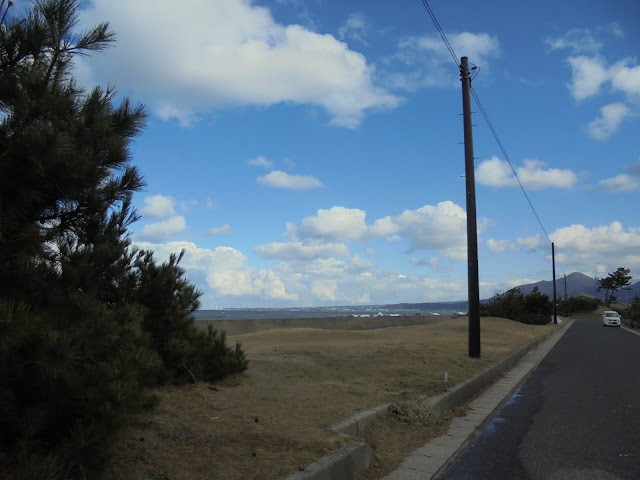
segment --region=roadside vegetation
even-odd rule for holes
[[[553,313],[553,306],[548,296],[539,292],[537,286],[532,292],[525,296],[518,287],[501,294],[497,294],[486,303],[481,303],[480,308],[480,315],[484,317],[486,316],[506,318],[522,323],[534,325],[543,325],[549,323]]]
[[[75,33],[79,4],[77,0],[40,0],[22,17],[13,14],[13,2],[0,1],[0,283],[0,478],[10,480],[99,479],[116,434],[124,425],[159,402],[150,389],[156,385],[218,380],[248,367],[242,348],[227,346],[225,336],[211,329],[204,331],[196,330],[191,313],[198,308],[200,293],[184,277],[179,254],[159,265],[150,252],[135,249],[128,238],[128,227],[138,218],[131,206],[132,195],[143,187],[143,178],[130,161],[129,145],[145,126],[145,108],[125,98],[116,104],[117,94],[113,88],[84,91],[72,80],[73,57],[103,50],[115,39],[106,22],[81,34]]]
[[[636,295],[633,299],[630,305],[623,313],[623,322],[625,325],[635,329],[640,329],[640,295]]]

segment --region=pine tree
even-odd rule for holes
[[[79,7],[77,0],[39,0],[23,19],[6,14],[12,3],[0,0],[0,284],[4,287],[0,294],[0,479],[79,479],[98,478],[116,431],[137,413],[155,403],[144,387],[166,381],[214,380],[247,367],[241,347],[228,348],[223,333],[197,331],[191,315],[201,294],[185,279],[177,256],[158,266],[151,253],[134,249],[128,238],[128,227],[137,217],[131,206],[132,195],[143,186],[142,176],[130,162],[129,144],[145,125],[145,108],[126,99],[116,106],[116,90],[95,88],[86,93],[72,80],[72,58],[102,50],[115,39],[107,24],[101,24],[78,36],[74,31]]]
[[[610,273],[607,277],[600,279],[596,279],[598,286],[597,291],[605,289],[605,305],[609,306],[617,300],[613,293],[624,290],[630,290],[629,286],[630,286],[632,277],[628,268],[624,267],[618,267],[615,271]]]

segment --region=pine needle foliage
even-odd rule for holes
[[[241,346],[228,347],[224,333],[196,330],[191,313],[198,308],[200,293],[189,283],[179,265],[181,254],[159,265],[151,252],[136,249],[130,244],[128,227],[138,218],[131,206],[131,196],[143,186],[142,174],[131,164],[130,143],[145,125],[146,109],[126,99],[119,102],[113,87],[82,90],[72,77],[73,57],[103,50],[116,38],[105,22],[81,34],[75,32],[80,4],[75,0],[37,0],[23,18],[12,15],[10,2],[0,0],[0,286],[0,478],[11,480],[66,479],[99,479],[116,432],[136,415],[156,402],[148,387],[168,382],[214,381],[248,366]]]

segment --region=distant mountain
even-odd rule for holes
[[[566,295],[570,297],[579,295],[596,297],[604,300],[604,291],[597,292],[597,283],[595,279],[579,272],[575,272],[566,276]],[[541,293],[548,295],[551,299],[553,296],[553,281],[542,281],[530,284],[521,285],[517,287],[525,295],[529,294],[536,286]],[[631,290],[620,291],[615,294],[619,301],[624,302],[629,302],[636,295],[640,295],[640,282],[631,285]],[[556,278],[556,298],[565,297],[565,277]]]
[[[566,276],[566,292],[567,296],[587,296],[596,297],[604,300],[604,291],[597,292],[597,284],[596,279],[578,272],[574,272]],[[467,310],[468,301],[459,301],[457,302],[413,303],[404,303],[400,304],[386,305],[385,308],[399,308],[407,310],[415,309],[439,311],[447,313]],[[540,292],[553,298],[553,281],[549,280],[528,284],[521,285],[513,288],[519,288],[523,295],[528,295],[536,286]],[[640,281],[630,286],[631,290],[617,292],[616,296],[621,303],[629,303],[635,295],[640,295]],[[556,295],[558,299],[565,297],[565,277],[556,278]],[[491,299],[482,299],[482,303],[488,302]]]

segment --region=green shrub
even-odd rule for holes
[[[563,316],[570,316],[578,312],[590,312],[594,310],[603,303],[600,299],[581,296],[575,296],[560,300],[557,307],[558,313]]]
[[[549,323],[552,312],[552,303],[547,295],[542,293],[535,287],[532,292],[525,297],[518,288],[511,289],[503,294],[497,294],[487,303],[481,304],[480,309],[481,316],[491,316],[511,319],[522,323],[538,325]]]
[[[640,295],[636,295],[627,309],[623,313],[623,320],[624,324],[632,328],[636,329],[640,328]]]

